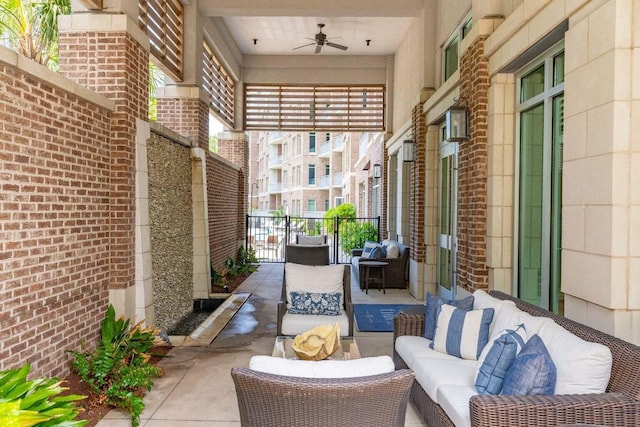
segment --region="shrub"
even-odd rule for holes
[[[352,249],[362,248],[367,240],[374,241],[378,241],[378,230],[372,223],[359,223],[354,220],[342,220],[339,225],[340,241],[341,248],[346,254],[350,254]]]
[[[40,378],[27,381],[27,377],[31,365],[27,364],[20,368],[0,372],[0,425],[4,427],[36,426],[43,427],[63,426],[68,427],[84,426],[88,420],[74,420],[80,411],[73,402],[85,398],[85,396],[74,395],[58,396],[61,392],[67,390],[57,378]]]
[[[162,369],[150,364],[150,351],[154,344],[157,335],[159,331],[151,328],[142,328],[141,322],[130,328],[130,321],[122,318],[116,320],[114,307],[110,305],[101,326],[101,339],[95,351],[71,352],[75,358],[70,365],[77,372],[82,380],[87,383],[100,402],[105,402],[113,406],[129,410],[133,427],[139,426],[139,418],[144,408],[143,398],[136,394],[143,388],[149,391],[153,384],[150,377],[157,377],[163,374]]]

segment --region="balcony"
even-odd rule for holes
[[[344,149],[345,142],[346,138],[346,134],[342,133],[336,136],[333,140],[333,151],[343,151]]]
[[[281,144],[283,135],[282,132],[270,132],[268,138],[268,143],[271,144]]]
[[[274,169],[281,168],[282,166],[283,161],[282,156],[274,156],[276,157],[271,157],[269,158],[269,162],[268,164],[270,169]]]
[[[278,183],[270,183],[268,186],[268,192],[271,193],[278,193],[282,192],[282,183],[280,182],[276,182]]]
[[[330,156],[331,149],[330,145],[331,145],[330,141],[326,141],[321,144],[320,145],[317,153],[318,157],[322,157],[326,158]]]
[[[325,176],[320,176],[317,181],[317,187],[320,189],[328,189],[330,186],[330,175],[323,175]]]
[[[343,183],[343,173],[341,172],[337,172],[333,174],[333,181],[332,186],[335,187],[342,187]]]

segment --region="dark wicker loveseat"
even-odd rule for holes
[[[407,288],[409,280],[409,264],[410,248],[396,241],[388,240],[384,242],[394,242],[398,247],[400,255],[396,258],[384,258],[368,259],[371,261],[383,261],[389,264],[384,267],[385,271],[385,276],[386,288]],[[367,259],[361,259],[362,249],[353,249],[351,252],[352,257],[351,270],[352,268],[351,280],[358,284],[361,290],[364,288],[363,279],[363,269],[360,268],[360,261],[367,261]]]
[[[614,337],[497,291],[489,291],[491,296],[501,299],[509,299],[515,302],[518,308],[534,316],[548,317],[573,334],[587,341],[601,343],[610,349],[613,359],[611,374],[606,393],[598,394],[535,396],[476,395],[469,401],[471,421],[473,427],[520,426],[564,426],[577,424],[607,426],[640,426],[640,347]],[[431,399],[415,380],[411,392],[411,400],[429,426],[454,426],[442,408]],[[410,314],[397,315],[394,320],[394,342],[397,337],[404,335],[422,336],[424,332],[424,314]],[[407,365],[394,349],[394,361],[397,369],[406,369]]]

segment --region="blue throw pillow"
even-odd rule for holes
[[[557,373],[555,365],[551,358],[545,345],[541,338],[536,334],[529,339],[519,354],[506,372],[503,385],[502,394],[507,395],[554,395]]]
[[[475,387],[479,394],[485,394],[498,395],[502,389],[504,378],[507,371],[518,354],[525,345],[526,335],[524,324],[520,324],[515,329],[508,329],[506,330],[487,344],[488,351],[484,349],[479,360],[480,366],[475,379]]]
[[[384,246],[382,245],[377,245],[370,253],[369,258],[386,258],[386,250]]]
[[[447,304],[441,304],[438,311],[435,332],[433,342],[429,345],[434,350],[468,360],[477,360],[481,352],[487,343],[489,338],[489,329],[494,313],[494,308],[487,308],[480,310],[465,311]]]
[[[371,253],[375,247],[379,246],[377,242],[370,241],[366,241],[363,248],[362,255],[361,253],[361,258],[369,258],[371,257]]]
[[[449,300],[443,299],[428,292],[425,307],[425,328],[424,337],[431,340],[434,338],[437,311],[440,303],[449,304],[466,311],[472,310],[473,308],[474,297],[471,295],[463,299],[455,300]]]
[[[341,314],[340,302],[342,294],[341,292],[329,293],[316,293],[291,291],[290,296],[291,294],[291,306],[288,311],[289,313],[294,314],[325,315],[337,316]]]

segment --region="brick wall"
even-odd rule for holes
[[[157,122],[163,125],[181,135],[193,141],[200,147],[207,151],[209,150],[209,143],[208,139],[209,127],[209,110],[207,104],[196,98],[183,98],[163,97],[157,99]]]
[[[108,301],[111,216],[110,205],[111,111],[93,104],[42,79],[0,62],[0,229],[0,370],[16,367],[28,361],[32,363],[32,376],[56,375],[61,376],[67,373],[65,349],[80,349],[80,339],[90,343],[96,341]]]
[[[62,75],[115,101],[115,111],[111,118],[110,149],[110,180],[112,186],[110,196],[111,231],[110,236],[111,262],[109,287],[113,289],[126,288],[134,285],[135,263],[134,251],[135,247],[135,173],[135,149],[136,119],[146,119],[148,115],[148,52],[126,32],[69,32],[61,31],[59,39],[60,51],[59,55],[60,71]]]
[[[235,258],[239,243],[244,241],[247,197],[245,192],[246,180],[244,174],[239,168],[215,154],[208,153],[206,163],[209,228],[209,237],[212,267],[218,272],[223,268],[225,260],[229,257]]]
[[[471,45],[463,55],[460,62],[460,95],[466,99],[470,114],[470,140],[460,143],[459,158],[458,193],[458,247],[457,270],[457,285],[470,291],[488,288],[488,270],[486,264],[486,229],[487,207],[487,145],[488,91],[490,84],[488,72],[488,60],[484,55],[484,43],[487,37],[480,37]]]

